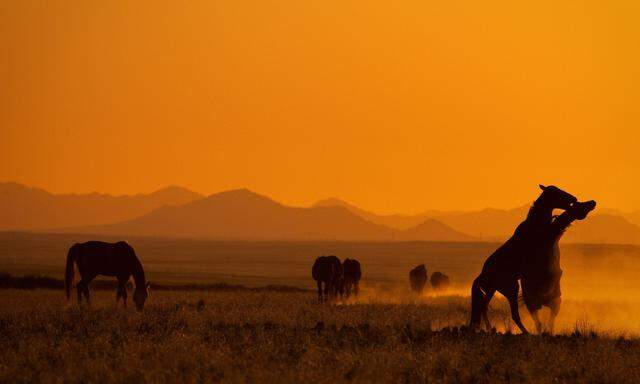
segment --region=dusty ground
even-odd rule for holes
[[[363,298],[362,302],[343,305],[318,305],[312,293],[244,292],[162,292],[152,295],[144,313],[114,308],[113,292],[94,292],[95,300],[90,310],[67,305],[60,290],[19,291],[0,290],[0,382],[327,382],[340,381],[373,382],[640,382],[640,340],[613,333],[591,333],[595,328],[585,321],[563,330],[560,336],[528,336],[505,334],[473,334],[455,327],[467,322],[468,298],[451,296],[402,302],[386,302]],[[503,302],[496,302],[490,315],[497,325],[509,325]]]

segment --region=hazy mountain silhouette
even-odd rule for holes
[[[382,215],[365,210],[336,198],[328,198],[317,202],[312,206],[316,207],[339,206],[343,207],[363,218],[378,224],[401,230],[407,229],[418,225],[424,221],[428,216],[424,215],[404,215],[398,214]]]
[[[461,241],[472,240],[471,237],[458,233],[441,224],[430,223],[410,232],[397,230],[371,222],[340,206],[290,207],[276,202],[269,198],[244,189],[218,193],[184,205],[175,207],[163,207],[141,217],[117,224],[68,229],[69,232],[83,232],[105,234],[120,234],[150,236],[193,237],[246,240],[356,240],[389,241],[402,239],[421,240]]]
[[[415,226],[399,232],[397,236],[397,240],[404,240],[411,241],[428,239],[434,241],[479,241],[479,239],[457,231],[437,220],[427,218],[421,223]]]
[[[162,206],[167,205],[180,205],[202,197],[196,193],[180,187],[172,186],[159,190],[150,194],[143,194],[116,196],[95,193],[85,194],[52,194],[42,189],[29,187],[15,183],[0,183],[0,230],[22,230],[45,229],[111,223],[118,222],[142,215]]]
[[[565,234],[566,240],[571,242],[592,243],[640,244],[640,227],[631,223],[623,217],[606,214],[599,214],[588,218],[587,220],[574,223],[570,231]]]
[[[428,211],[415,215],[382,215],[361,209],[338,199],[323,200],[308,208],[289,207],[247,190],[228,191],[206,197],[180,187],[171,186],[149,194],[118,196],[94,193],[88,194],[52,194],[44,190],[13,183],[0,183],[0,230],[52,230],[68,232],[165,236],[202,237],[232,239],[355,240],[377,240],[471,241],[482,240],[497,241],[507,239],[526,215],[529,204],[512,209],[487,209],[465,212]],[[564,242],[640,244],[640,226],[633,224],[640,222],[640,211],[627,213],[616,210],[599,207],[589,219],[579,223],[564,237]]]
[[[218,238],[220,239],[305,240],[329,239],[334,240],[390,240],[394,237],[391,229],[369,222],[341,207],[298,208],[285,206],[268,198],[245,189],[240,189],[218,193],[178,207],[163,207],[141,217],[117,224],[85,228],[81,229],[88,232],[139,235]]]
[[[513,234],[514,229],[525,217],[531,205],[529,204],[511,209],[503,209],[487,208],[482,210],[465,212],[429,211],[412,216],[408,215],[379,215],[366,211],[337,199],[327,199],[316,203],[324,206],[333,204],[345,206],[351,211],[375,222],[384,222],[389,218],[394,218],[386,222],[391,226],[404,225],[412,220],[419,220],[434,219],[455,231],[485,241],[503,241]],[[616,210],[604,208],[597,208],[594,214],[584,221],[575,224],[574,228],[563,238],[563,242],[606,243],[640,244],[640,226],[634,224],[633,219],[640,223],[640,211],[625,213]],[[412,229],[406,231],[411,233]]]

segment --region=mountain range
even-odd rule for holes
[[[29,187],[15,183],[0,183],[0,230],[37,230],[92,225],[117,222],[134,218],[150,212],[165,205],[180,205],[204,197],[199,194],[180,187],[170,186],[149,194],[142,194],[118,196],[97,193],[81,194],[52,194],[42,189]]]
[[[382,215],[365,210],[336,198],[322,200],[309,207],[291,207],[245,189],[232,190],[205,196],[181,187],[171,186],[149,194],[114,196],[103,194],[52,194],[44,190],[13,183],[0,183],[0,230],[33,230],[59,232],[172,237],[189,237],[234,240],[289,240],[446,241],[501,241],[509,237],[517,224],[523,220],[529,207],[525,205],[511,209],[486,209],[475,211],[427,211],[414,215]],[[640,244],[640,212],[627,213],[605,208],[599,209],[585,221],[575,223],[563,238],[563,242]]]

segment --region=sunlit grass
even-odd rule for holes
[[[368,382],[496,382],[525,381],[542,383],[561,382],[638,382],[640,378],[640,341],[598,333],[586,319],[558,336],[530,336],[468,332],[462,325],[468,321],[468,298],[458,296],[384,302],[369,298],[362,302],[334,305],[318,305],[314,293],[248,292],[161,292],[153,295],[143,313],[115,307],[115,292],[95,292],[93,307],[81,309],[64,301],[62,292],[45,290],[27,291],[2,290],[0,298],[0,382],[42,381],[47,382],[212,382],[324,382],[345,381]],[[491,318],[499,329],[509,316],[503,302],[498,300],[492,307]]]

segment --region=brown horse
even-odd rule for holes
[[[336,299],[341,290],[343,275],[343,269],[342,264],[336,256],[330,255],[332,256],[321,256],[316,259],[312,267],[312,278],[316,281],[317,285],[319,300],[322,303],[327,301],[330,297]]]
[[[347,298],[351,295],[352,289],[355,296],[359,295],[359,282],[361,278],[361,266],[358,260],[352,259],[347,258],[343,263],[343,279],[344,293],[346,298]]]
[[[527,261],[526,270],[521,280],[524,302],[534,321],[538,333],[542,333],[542,324],[538,316],[539,309],[544,305],[550,309],[548,328],[549,332],[553,333],[555,319],[560,310],[561,298],[560,281],[562,274],[560,266],[560,253],[558,242],[568,227],[576,220],[583,220],[597,206],[595,201],[575,202],[570,208],[554,219],[548,228],[548,232],[541,242],[552,245],[541,248],[545,251],[532,260]]]
[[[471,294],[471,316],[470,327],[477,328],[483,318],[487,328],[491,328],[487,313],[489,303],[496,291],[505,296],[509,302],[512,318],[522,333],[528,333],[521,320],[518,308],[518,297],[519,285],[518,280],[522,278],[525,260],[532,259],[539,255],[542,237],[551,222],[554,209],[569,209],[577,200],[574,196],[554,186],[546,187],[539,185],[543,192],[533,204],[525,220],[519,224],[511,238],[501,246],[485,261],[481,273],[473,282]]]
[[[136,286],[133,296],[133,300],[138,310],[142,310],[148,295],[148,287],[143,268],[132,247],[125,242],[109,243],[98,241],[91,241],[84,243],[77,243],[70,247],[67,257],[65,277],[65,284],[67,299],[70,299],[72,285],[74,277],[74,264],[77,265],[81,279],[77,285],[77,291],[78,303],[81,304],[83,294],[88,304],[90,303],[89,284],[98,275],[112,276],[117,278],[118,284],[116,299],[116,304],[122,297],[125,308],[127,297],[126,285],[132,275]]]
[[[427,281],[427,270],[424,264],[421,264],[412,269],[409,274],[410,285],[413,292],[422,293],[422,292]]]
[[[432,287],[437,291],[443,292],[446,291],[450,284],[450,278],[446,275],[440,272],[436,271],[431,275],[430,282]]]

